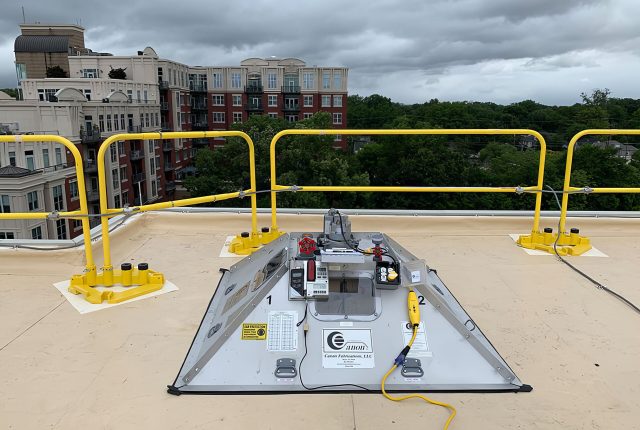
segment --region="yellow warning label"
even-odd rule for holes
[[[242,323],[242,329],[241,340],[266,340],[267,334],[267,323]]]

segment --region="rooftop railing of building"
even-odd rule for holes
[[[195,92],[207,92],[207,88],[206,84],[204,84],[190,83],[189,87],[190,91]]]
[[[248,103],[244,105],[245,110],[250,111],[260,111],[264,110],[262,102],[258,102],[260,103]]]

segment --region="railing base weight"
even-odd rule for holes
[[[268,229],[264,227],[261,232],[251,234],[247,232],[242,233],[234,237],[228,248],[228,252],[240,255],[249,255],[259,249],[263,245],[267,244],[284,234],[285,232],[272,228]]]
[[[99,304],[105,301],[110,304],[120,303],[161,289],[165,283],[163,274],[152,270],[134,268],[127,270],[114,270],[109,267],[105,267],[101,273],[90,272],[80,275],[72,275],[71,282],[68,291],[74,294],[84,294],[84,299],[93,304]],[[95,288],[96,286],[111,287],[116,285],[127,288],[122,291],[101,291]]]
[[[556,249],[559,255],[566,256],[578,256],[588,251],[592,248],[589,237],[579,235],[577,232],[561,233]],[[554,243],[558,234],[551,232],[544,232],[534,231],[529,235],[523,235],[518,238],[517,243],[521,247],[529,249],[545,251],[551,254],[555,254],[554,247]]]

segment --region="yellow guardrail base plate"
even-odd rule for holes
[[[74,275],[71,279],[68,290],[73,294],[82,294],[89,303],[99,304],[105,301],[110,304],[120,303],[162,289],[165,283],[164,274],[150,270],[143,270],[133,269],[129,271],[116,270],[94,274],[95,281],[91,282],[89,278],[86,274],[80,275]],[[111,287],[116,285],[126,288],[122,291],[98,290],[95,286]],[[111,280],[106,283],[106,279]]]
[[[568,234],[561,234],[556,247],[558,254],[563,256],[567,255],[574,256],[579,256],[592,249],[590,239],[573,232]],[[558,236],[557,233],[545,232],[532,232],[531,234],[520,236],[517,241],[518,245],[524,248],[543,251],[555,255],[554,244]]]

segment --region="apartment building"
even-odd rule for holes
[[[305,119],[320,111],[330,112],[334,129],[346,128],[348,68],[339,67],[308,67],[304,61],[294,58],[280,59],[272,57],[266,59],[250,58],[243,61],[237,67],[189,67],[186,71],[173,69],[170,62],[159,62],[158,77],[161,88],[171,89],[172,85],[188,91],[190,109],[191,127],[195,130],[228,130],[233,123],[245,121],[250,115],[265,115],[293,122]],[[346,148],[346,139],[336,133],[335,147]],[[196,146],[210,144],[205,140],[194,140]],[[171,101],[170,95],[165,99]],[[223,143],[222,139],[217,143]]]
[[[99,213],[97,154],[103,140],[114,134],[129,132],[212,130],[228,130],[233,123],[245,121],[252,115],[267,115],[293,122],[307,118],[319,111],[331,112],[334,129],[346,128],[348,68],[310,66],[300,59],[252,58],[242,61],[240,65],[226,67],[192,66],[161,58],[150,46],[132,56],[116,56],[92,51],[84,46],[84,28],[74,25],[23,24],[14,45],[20,101],[0,93],[0,132],[15,134],[37,133],[56,134],[66,137],[78,147],[82,155],[90,212]],[[193,161],[197,148],[224,145],[224,139],[176,139],[167,141],[139,140],[118,142],[110,147],[106,163],[109,207],[119,207],[175,198],[176,181],[194,172]],[[46,142],[30,144],[0,144],[0,170],[0,192],[3,210],[47,210],[58,207],[60,189],[65,211],[77,208],[77,184],[70,154],[66,149]],[[79,223],[66,224],[65,229],[48,221],[40,225],[0,222],[0,231],[6,232],[5,236],[18,238],[41,237],[32,231],[40,226],[43,238],[75,237],[82,231]],[[37,209],[27,201],[34,186],[39,197]],[[346,140],[336,132],[335,148],[346,148]],[[57,65],[65,76],[48,77],[51,68]],[[110,72],[117,69],[122,72],[119,79],[110,78]],[[95,226],[100,220],[93,218],[90,222]],[[26,188],[17,185],[22,182],[30,185]]]

